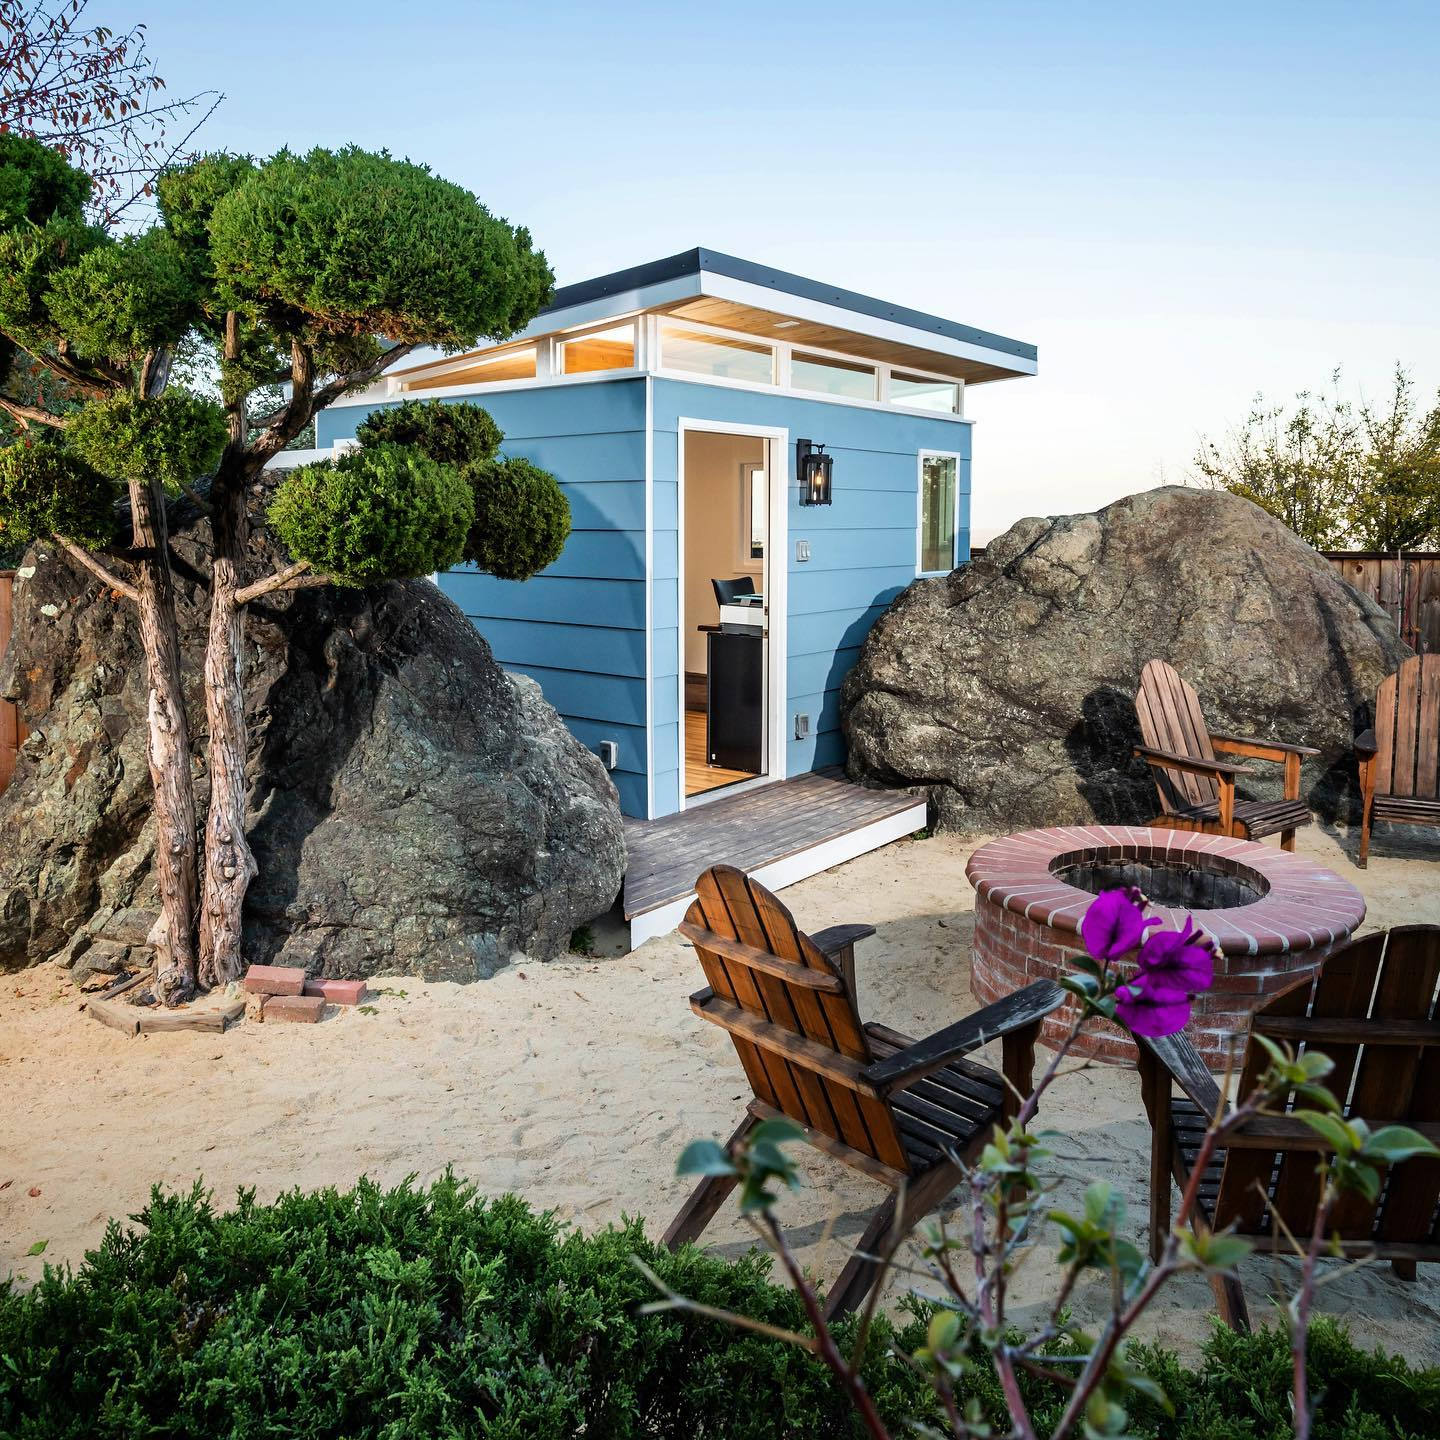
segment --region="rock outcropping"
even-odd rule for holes
[[[1327,562],[1256,505],[1224,493],[1170,486],[1128,497],[1092,514],[1022,520],[991,545],[984,557],[944,578],[918,582],[901,595],[873,628],[843,691],[851,775],[868,783],[929,788],[941,823],[954,828],[1017,828],[1094,820],[1142,823],[1156,812],[1154,785],[1130,751],[1139,738],[1132,705],[1141,669],[1152,656],[1169,660],[1198,691],[1212,729],[1316,746],[1323,755],[1305,764],[1302,784],[1310,806],[1328,817],[1347,807],[1355,792],[1352,739],[1382,677],[1407,653],[1385,611],[1346,585]],[[1241,789],[1255,796],[1279,795],[1278,767],[1250,761],[1257,779]]]
[[[302,965],[314,974],[360,978],[387,971],[462,981],[488,976],[518,953],[544,958],[562,951],[573,929],[609,908],[622,883],[625,845],[616,792],[600,762],[574,739],[531,681],[506,676],[473,626],[431,583],[417,580],[364,591],[326,587],[273,596],[252,606],[247,631],[247,712],[250,719],[250,837],[260,869],[244,915],[247,960]],[[35,545],[25,557],[15,595],[15,636],[0,670],[0,692],[18,701],[31,728],[14,781],[0,801],[0,970],[38,962],[63,950],[68,960],[111,956],[156,904],[150,872],[154,841],[143,741],[143,666],[130,607],[105,597],[95,579],[51,546]],[[203,810],[203,701],[198,686],[206,611],[204,522],[187,503],[172,518],[195,769]],[[277,556],[257,547],[254,574],[274,566]]]

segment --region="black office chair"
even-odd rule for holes
[[[755,590],[755,582],[751,577],[742,576],[731,580],[711,579],[718,606],[728,605],[738,596],[754,594]]]

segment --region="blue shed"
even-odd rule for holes
[[[557,475],[570,502],[574,529],[560,559],[532,581],[509,582],[461,568],[436,578],[482,632],[502,665],[533,677],[576,735],[610,765],[626,814],[646,821],[843,762],[839,689],[872,622],[916,575],[947,572],[968,558],[972,427],[964,412],[967,387],[1037,372],[1035,346],[700,248],[558,290],[553,303],[516,339],[453,356],[419,351],[381,381],[320,413],[316,445],[325,450],[350,437],[370,410],[417,396],[483,404],[505,432],[504,453],[525,457]]]

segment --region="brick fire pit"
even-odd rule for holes
[[[1083,949],[1078,933],[1080,918],[1099,891],[1127,884],[1138,884],[1167,926],[1179,926],[1188,912],[1222,951],[1212,989],[1198,999],[1188,1034],[1211,1067],[1224,1065],[1229,1035],[1245,1028],[1250,1010],[1315,967],[1345,941],[1365,916],[1365,901],[1356,887],[1314,862],[1260,844],[1198,833],[1100,825],[1031,830],[990,842],[975,852],[965,870],[977,893],[971,984],[975,998],[987,1004],[1039,978],[1056,978]],[[1135,1059],[1134,1043],[1116,1027],[1097,1024],[1082,1035],[1078,1052],[1117,1062]],[[1074,1001],[1047,1018],[1042,1038],[1053,1046],[1069,1031]]]

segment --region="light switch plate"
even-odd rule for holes
[[[806,539],[797,539],[795,546],[796,562],[808,562],[811,558],[811,549],[810,542]]]

